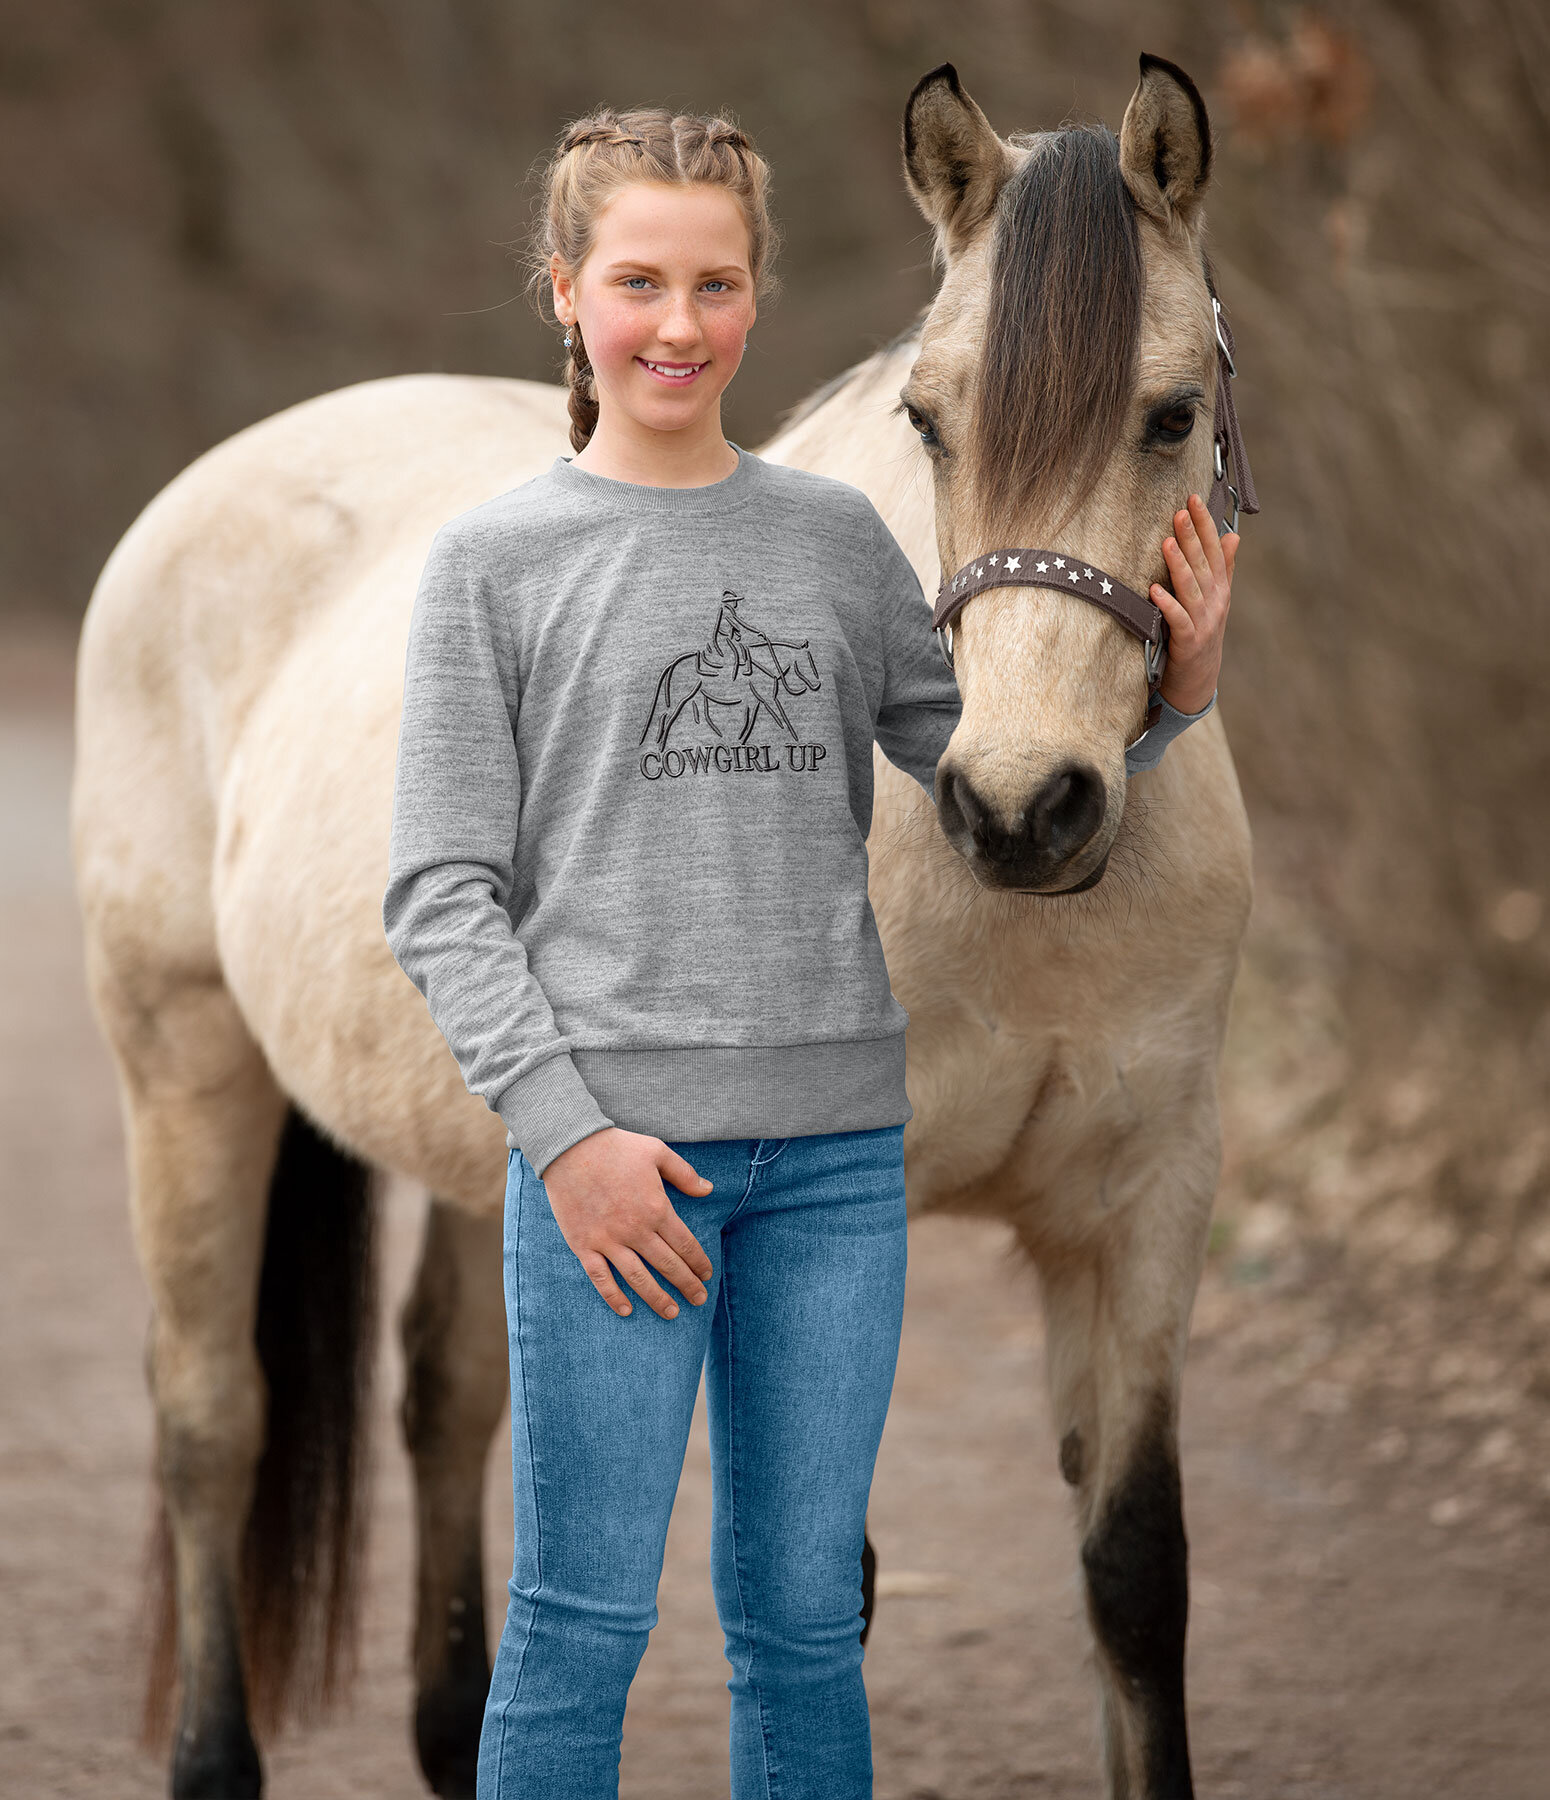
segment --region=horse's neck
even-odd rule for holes
[[[837,380],[832,393],[781,430],[755,453],[765,460],[837,477],[866,492],[912,561],[928,595],[936,590],[940,576],[929,469],[906,419],[892,410],[919,351],[918,335],[911,335],[865,358]]]

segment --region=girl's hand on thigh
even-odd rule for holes
[[[618,1268],[633,1289],[664,1318],[676,1317],[678,1305],[651,1277],[648,1261],[696,1306],[705,1302],[713,1265],[696,1238],[673,1208],[662,1179],[665,1174],[681,1192],[704,1196],[713,1186],[659,1138],[609,1126],[578,1141],[548,1163],[542,1179],[561,1233],[605,1301],[622,1317],[630,1313],[631,1305],[614,1280],[610,1262]]]

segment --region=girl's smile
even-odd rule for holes
[[[690,384],[707,365],[706,361],[683,363],[656,361],[637,356],[634,360],[656,379],[666,385],[684,386]]]

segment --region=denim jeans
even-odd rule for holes
[[[672,1146],[715,1186],[704,1198],[667,1192],[714,1265],[705,1303],[695,1308],[659,1273],[680,1312],[664,1320],[614,1271],[633,1310],[621,1318],[604,1302],[560,1232],[545,1189],[520,1151],[510,1151],[505,1217],[504,1266],[511,1368],[516,1563],[479,1746],[478,1800],[615,1800],[627,1693],[655,1623],[665,1540],[704,1366],[712,1463],[712,1584],[729,1662],[731,1800],[867,1800],[873,1790],[870,1728],[861,1668],[861,1563],[868,1496],[896,1367],[907,1269],[902,1126],[782,1139],[676,1142]]]

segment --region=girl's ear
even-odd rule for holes
[[[556,316],[562,324],[568,322],[561,310],[562,305],[568,312],[574,305],[573,285],[558,254],[554,253],[550,256],[548,268],[555,305]]]
[[[1213,150],[1211,128],[1203,100],[1191,78],[1172,62],[1143,53],[1140,58],[1140,81],[1125,111],[1120,132],[1121,173],[1136,204],[1165,227],[1175,218],[1187,227],[1194,222],[1210,175]]]
[[[990,216],[1000,189],[1015,165],[1015,157],[961,85],[954,65],[946,62],[919,79],[906,105],[902,129],[902,149],[907,187],[926,218],[936,227],[938,250],[949,263],[961,254]]]

